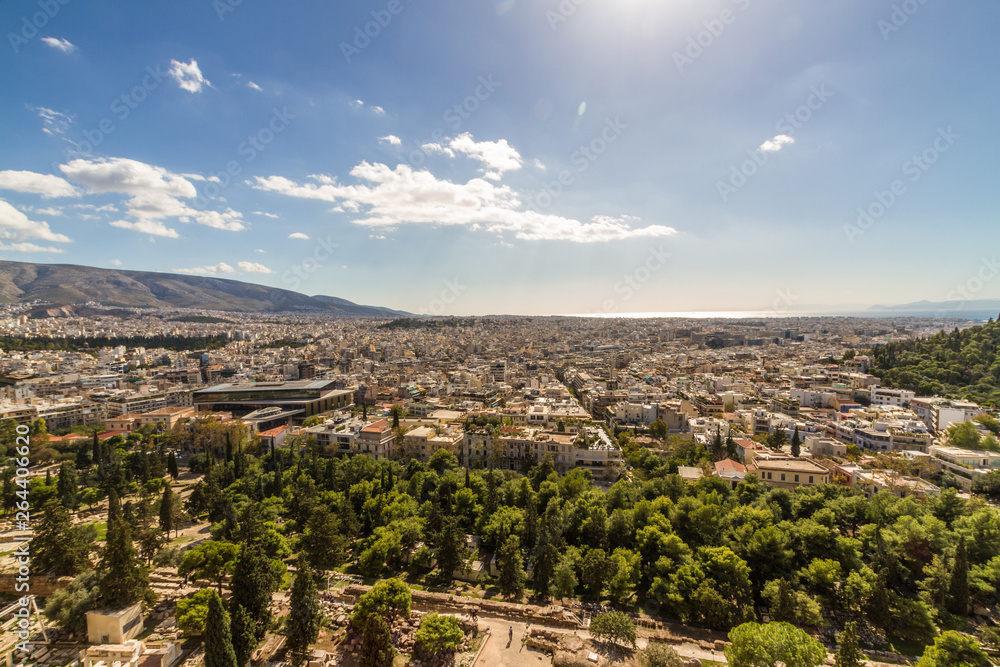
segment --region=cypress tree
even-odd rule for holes
[[[81,444],[77,450],[75,458],[75,465],[78,470],[85,470],[91,467],[92,460],[86,444]]]
[[[271,620],[271,596],[275,588],[269,560],[256,540],[243,542],[234,566],[234,571],[230,587],[232,594],[230,601],[230,608],[234,614],[237,606],[244,608],[249,617],[249,624],[253,631],[254,639],[258,642],[263,639]]]
[[[231,606],[231,633],[236,662],[239,667],[247,665],[258,643],[255,635],[253,622],[247,610],[239,605]]]
[[[500,589],[505,598],[519,598],[524,594],[526,578],[519,538],[515,535],[510,535],[499,551],[498,556],[498,564],[500,572]]]
[[[97,430],[95,429],[93,435],[92,446],[92,450],[91,457],[93,461],[98,463],[101,462],[101,448]]]
[[[884,629],[889,621],[891,612],[890,605],[886,583],[886,576],[885,569],[879,572],[873,587],[872,594],[868,602],[866,613],[869,622],[876,626]]]
[[[168,472],[172,478],[176,480],[179,475],[179,470],[176,458],[174,452],[170,452],[168,458],[167,464],[167,468]]]
[[[953,614],[964,616],[968,615],[969,599],[968,564],[967,551],[964,536],[960,536],[950,580],[946,609]]]
[[[367,621],[363,632],[361,648],[361,663],[367,667],[391,667],[395,656],[395,651],[392,644],[391,633],[388,623],[380,616],[376,614],[372,614]]]
[[[164,493],[161,500],[159,512],[159,524],[161,529],[169,536],[171,530],[177,531],[174,523],[175,507],[175,497],[168,484],[164,488]]]
[[[40,572],[50,572],[58,576],[74,576],[87,566],[87,547],[80,538],[79,533],[72,525],[69,513],[65,507],[53,498],[46,503],[43,517],[31,542],[32,566]]]
[[[205,651],[204,663],[205,667],[237,667],[237,660],[232,639],[229,614],[225,610],[222,600],[215,591],[211,591],[205,625],[204,641]]]
[[[118,609],[145,600],[150,592],[148,574],[145,568],[141,566],[137,551],[132,541],[131,529],[122,516],[117,515],[108,519],[107,542],[98,567],[101,577],[98,587],[98,596],[102,603],[108,607]]]
[[[839,646],[835,654],[835,667],[862,667],[863,662],[866,658],[859,648],[856,627],[857,623],[852,621],[846,624],[843,632],[837,634],[837,641]]]
[[[59,475],[57,481],[57,496],[64,507],[68,509],[74,509],[78,506],[77,495],[77,477],[75,468],[67,461],[63,461],[60,467]]]
[[[291,610],[286,626],[287,646],[292,655],[295,664],[301,664],[308,652],[309,646],[317,641],[321,620],[321,614],[318,602],[317,590],[309,564],[304,554],[300,554],[297,560],[299,569],[292,587],[290,605]]]
[[[771,611],[771,620],[773,621],[794,623],[796,619],[796,613],[795,598],[792,592],[791,586],[786,579],[780,579],[778,586],[778,596],[774,607]]]

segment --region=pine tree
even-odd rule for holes
[[[90,453],[86,444],[81,444],[77,450],[75,458],[75,465],[78,470],[85,470],[90,468],[92,464],[92,459]]]
[[[793,457],[800,457],[801,447],[800,449],[801,442],[797,425],[796,424],[791,442],[791,452]]]
[[[179,470],[178,465],[175,454],[171,451],[168,456],[167,467],[168,472],[172,478],[176,480],[179,475]]]
[[[510,535],[497,554],[498,566],[500,573],[500,589],[503,596],[509,598],[519,598],[524,594],[526,578],[519,538],[515,535]]]
[[[107,529],[107,542],[98,567],[101,577],[98,589],[99,598],[104,605],[115,610],[147,599],[151,591],[147,571],[140,563],[138,554],[132,541],[131,529],[121,515],[109,518]]]
[[[290,606],[291,610],[286,626],[287,646],[296,664],[300,664],[308,652],[309,646],[317,641],[321,620],[321,614],[318,602],[317,590],[309,564],[304,554],[300,554],[297,561],[299,569],[292,587]]]
[[[536,592],[543,597],[548,595],[549,589],[553,579],[554,573],[560,557],[559,551],[554,544],[548,531],[543,531],[537,547],[533,573],[533,579]]]
[[[161,529],[169,536],[171,530],[176,531],[175,518],[175,507],[176,499],[168,483],[164,488],[164,493],[161,500],[159,512],[159,524]]]
[[[438,545],[435,554],[439,570],[443,579],[451,580],[453,572],[464,564],[466,552],[465,536],[461,530],[455,517],[449,517],[445,520],[437,541]]]
[[[248,611],[241,605],[234,606],[230,604],[231,632],[232,640],[237,666],[242,667],[247,665],[258,643],[255,633],[254,624]]]
[[[205,623],[204,642],[205,651],[204,662],[205,667],[237,667],[237,660],[232,639],[229,614],[225,610],[222,600],[215,591],[211,591]]]
[[[837,642],[839,645],[835,655],[835,667],[862,667],[863,662],[866,658],[859,648],[858,639],[856,629],[856,622],[851,621],[846,624],[843,632],[837,634]]]
[[[872,593],[866,609],[866,616],[871,624],[884,629],[889,621],[891,612],[890,605],[886,583],[886,575],[885,570],[880,570],[873,586]]]
[[[381,616],[372,614],[367,621],[363,633],[360,654],[361,659],[360,664],[370,667],[391,667],[395,656],[395,651],[392,644],[391,632],[388,624]]]
[[[949,585],[948,598],[946,604],[946,609],[953,614],[964,616],[968,615],[969,601],[968,562],[966,545],[964,536],[960,536],[956,552]]]

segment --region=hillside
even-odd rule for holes
[[[922,396],[935,395],[968,399],[984,405],[1000,405],[1000,322],[991,321],[987,324],[949,333],[941,332],[930,338],[919,341],[892,343],[878,346],[869,352],[874,364],[870,372],[881,378],[886,385],[911,390]]]
[[[152,307],[172,307],[245,312],[318,312],[347,316],[393,317],[406,313],[379,307],[360,305],[335,297],[313,297],[287,290],[227,279],[163,273],[119,270],[74,265],[29,263],[0,261],[0,302],[7,303],[41,300],[56,306],[65,306],[93,301],[109,306]]]

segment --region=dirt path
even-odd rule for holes
[[[480,617],[480,625],[490,627],[490,633],[487,639],[487,643],[475,665],[479,667],[538,667],[551,664],[551,656],[547,653],[530,648],[523,644],[527,624],[508,621],[500,618]],[[513,639],[509,638],[509,628],[513,628]]]

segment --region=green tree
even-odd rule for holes
[[[240,604],[233,605],[231,602],[230,607],[232,641],[237,663],[240,667],[247,665],[255,649],[259,642],[255,633],[255,623],[248,610]]]
[[[636,644],[637,632],[635,623],[628,615],[619,611],[611,611],[593,617],[590,627],[590,632],[595,639],[635,648]]]
[[[172,478],[176,480],[179,475],[179,470],[178,465],[175,454],[171,451],[168,456],[167,463],[167,470],[169,474]]]
[[[36,572],[49,572],[58,576],[74,576],[88,566],[87,557],[89,549],[82,537],[79,528],[73,526],[67,508],[53,499],[46,503],[42,520],[39,525],[31,542],[32,564]]]
[[[652,640],[640,654],[640,661],[641,667],[685,667],[686,662],[677,652],[672,646],[662,642],[652,642]]]
[[[210,588],[205,588],[178,600],[175,615],[179,629],[187,635],[203,635],[208,614],[209,602],[212,598],[219,596]]]
[[[159,511],[159,523],[160,527],[166,534],[169,537],[171,530],[176,531],[177,526],[175,521],[177,498],[170,488],[169,484],[164,486],[164,492],[161,501]]]
[[[76,509],[78,505],[78,482],[75,468],[68,460],[61,463],[57,482],[57,496],[64,507],[68,509]]]
[[[801,440],[799,434],[798,426],[796,424],[791,441],[791,452],[793,457],[799,457],[801,452]]]
[[[518,536],[510,535],[497,554],[498,566],[500,574],[500,589],[503,596],[507,598],[519,598],[524,594],[526,583],[526,575],[523,563],[523,557]]]
[[[380,616],[374,614],[364,623],[360,653],[360,664],[370,667],[392,667],[395,655],[395,649],[393,648],[390,627],[386,620]]]
[[[83,635],[86,631],[86,612],[97,608],[101,603],[98,597],[99,591],[100,574],[94,570],[86,570],[72,580],[67,587],[56,591],[48,598],[45,608],[45,616],[58,625],[78,635]]]
[[[98,587],[98,593],[102,604],[113,609],[119,609],[141,601],[148,601],[151,595],[148,573],[141,563],[136,549],[132,540],[131,529],[122,517],[109,515],[105,548],[98,566],[101,577]]]
[[[351,622],[356,628],[363,629],[371,616],[378,616],[384,618],[390,623],[398,617],[409,618],[412,599],[410,589],[403,581],[397,578],[392,578],[378,582],[366,593],[361,596],[355,605],[351,618]]]
[[[347,556],[349,544],[347,538],[339,532],[341,523],[337,515],[331,512],[326,504],[320,503],[315,508],[307,521],[301,540],[301,547],[312,565],[320,570],[330,570],[344,562]]]
[[[866,656],[860,651],[856,627],[856,622],[847,622],[843,631],[837,635],[838,648],[835,654],[835,667],[863,667]]]
[[[235,607],[243,607],[248,614],[254,637],[257,643],[264,638],[272,617],[270,608],[272,594],[277,588],[277,583],[269,561],[260,544],[254,539],[242,544],[234,564],[231,586],[230,611],[235,618]]]
[[[443,523],[435,553],[438,568],[442,578],[451,580],[453,572],[464,566],[467,556],[466,538],[460,527],[456,518],[447,516]]]
[[[591,594],[596,598],[600,598],[602,592],[605,584],[609,577],[610,569],[609,563],[606,552],[602,549],[590,549],[585,555],[581,564],[581,577],[583,582],[587,587]]]
[[[968,615],[969,599],[969,585],[967,552],[964,534],[960,536],[951,573],[946,607],[949,612],[962,616]]]
[[[557,598],[572,598],[575,594],[575,590],[577,586],[578,582],[573,562],[567,558],[563,558],[556,567],[553,578],[552,589],[553,596]]]
[[[775,622],[763,624],[748,622],[733,628],[729,633],[731,645],[725,648],[725,656],[730,667],[775,667],[779,662],[788,667],[816,667],[824,662],[827,654],[823,645],[795,626],[782,622]]]
[[[310,645],[317,641],[322,618],[319,606],[316,586],[307,560],[304,555],[300,555],[297,560],[298,571],[291,590],[290,611],[286,626],[287,645],[295,664],[301,664],[307,655]]]
[[[978,641],[974,638],[949,629],[934,640],[934,644],[926,649],[915,667],[988,667],[992,664],[986,653],[981,649]]]
[[[204,642],[205,652],[204,663],[206,667],[237,667],[237,660],[232,639],[229,616],[225,609],[221,598],[212,590],[210,595],[205,623],[205,638]]]
[[[207,540],[189,549],[185,552],[177,573],[182,576],[191,576],[195,579],[207,579],[215,582],[221,596],[222,590],[222,582],[226,575],[232,572],[239,550],[239,546],[232,543],[214,540]]]
[[[458,619],[453,616],[430,613],[423,617],[414,638],[417,646],[421,651],[432,655],[436,655],[445,652],[454,652],[462,642],[464,635],[459,625]]]

